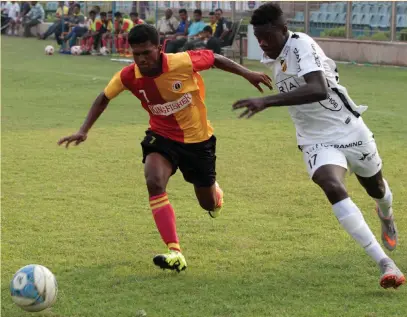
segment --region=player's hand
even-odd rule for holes
[[[250,98],[248,99],[243,99],[236,102],[232,105],[233,110],[241,109],[242,108],[246,108],[246,110],[241,113],[239,117],[240,118],[245,118],[243,117],[249,118],[253,116],[255,114],[265,109],[266,108],[266,104],[264,98]]]
[[[250,82],[253,85],[262,93],[263,93],[263,89],[261,88],[260,83],[264,84],[266,86],[271,90],[273,89],[272,85],[272,81],[270,77],[266,74],[263,73],[251,71],[244,75],[244,78]]]
[[[66,148],[68,148],[69,147],[70,143],[75,142],[75,144],[76,146],[83,142],[87,139],[87,134],[83,132],[79,132],[66,137],[61,138],[58,142],[58,145],[63,145],[64,143]]]

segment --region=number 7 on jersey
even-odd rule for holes
[[[145,98],[146,103],[150,103],[149,99],[147,97],[145,90],[139,90],[139,92],[142,96],[143,94],[144,100]]]

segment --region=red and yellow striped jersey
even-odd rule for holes
[[[123,91],[128,90],[140,100],[143,107],[150,115],[150,129],[160,135],[178,142],[187,143],[199,143],[207,140],[213,135],[213,129],[208,120],[206,108],[204,101],[205,97],[205,88],[203,80],[198,72],[213,67],[215,58],[212,51],[206,50],[201,50],[174,54],[162,54],[162,73],[156,77],[144,77],[135,63],[124,68],[114,76],[104,91],[107,98],[112,99]]]

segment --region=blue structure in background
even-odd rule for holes
[[[373,2],[353,2],[351,14],[352,36],[355,37],[366,35],[372,35],[377,30],[385,32],[390,31],[391,23],[391,2]],[[321,4],[318,11],[310,11],[310,36],[319,36],[324,30],[335,28],[345,27],[346,23],[346,12],[347,6],[346,2],[332,2]],[[396,30],[398,31],[407,28],[407,2],[396,2]],[[291,26],[295,28],[300,28],[304,27],[304,12],[298,10],[294,17],[288,20]]]

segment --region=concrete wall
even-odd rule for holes
[[[360,63],[383,64],[388,65],[407,66],[407,42],[376,42],[357,40],[334,39],[322,38],[314,38],[324,51],[326,55],[335,60],[344,61],[355,61]]]

